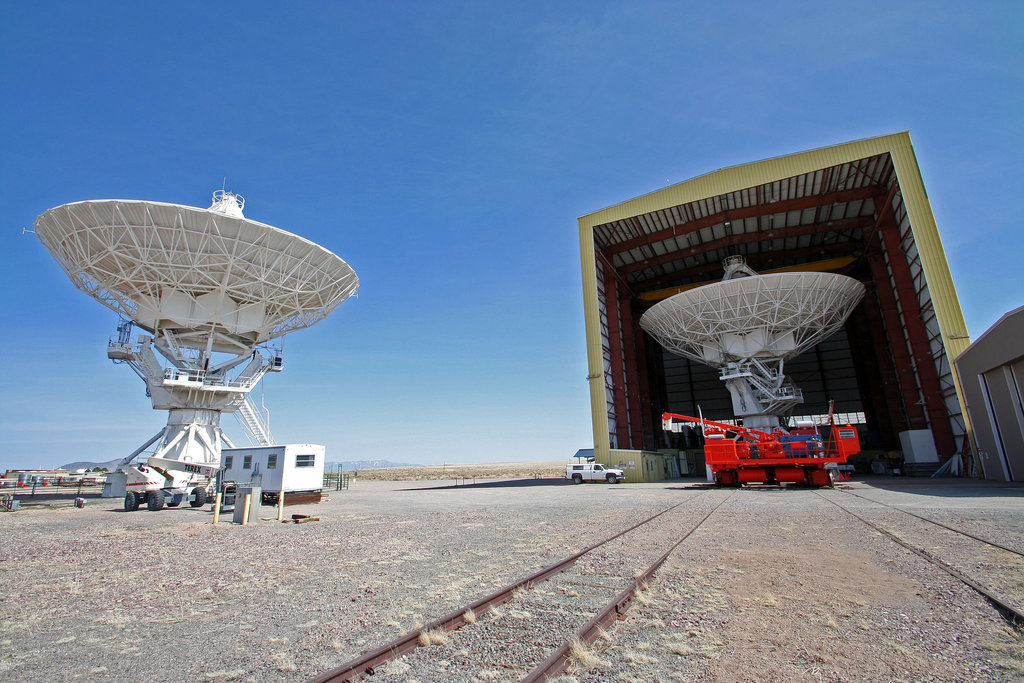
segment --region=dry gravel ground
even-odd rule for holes
[[[530,481],[528,486],[463,487],[411,490],[411,483],[361,480],[320,505],[290,507],[286,511],[318,515],[322,521],[299,525],[277,523],[270,507],[255,526],[212,525],[209,508],[123,513],[117,500],[99,500],[82,508],[34,509],[0,515],[0,678],[23,681],[111,681],[180,680],[299,681],[330,669],[687,497],[692,482],[567,486],[556,480]],[[1024,637],[976,593],[829,503],[834,500],[918,544],[1024,605],[1024,567],[1017,556],[1001,554],[838,489],[816,492],[805,489],[753,488],[738,491],[678,550],[634,605],[634,611],[586,653],[565,681],[740,680],[1017,680],[1024,677]],[[1018,486],[879,478],[850,484],[850,490],[1024,550],[1024,499]],[[460,667],[459,680],[515,680],[491,662],[472,673]],[[401,679],[401,661],[391,673]]]
[[[453,464],[409,467],[369,468],[357,470],[357,479],[380,481],[471,480],[494,479],[523,479],[560,477],[564,475],[566,462],[562,460],[549,461],[471,464]]]

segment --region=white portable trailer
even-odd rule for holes
[[[325,465],[325,446],[313,444],[287,444],[281,445],[222,449],[223,481],[237,484],[249,484],[261,487],[263,503],[275,503],[282,492],[286,494],[285,503],[289,503],[289,496],[296,496],[295,501],[313,496],[317,499],[322,490]]]

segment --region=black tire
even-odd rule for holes
[[[194,508],[202,507],[207,501],[206,489],[197,486],[193,491],[194,499],[189,501],[190,506]]]
[[[606,474],[606,479],[609,484],[616,484],[618,480],[615,474]]]
[[[572,475],[572,480],[574,484],[582,484],[583,480],[582,475],[577,473]]]
[[[165,496],[163,491],[158,489],[158,490],[149,491],[147,495],[147,509],[151,511],[158,511],[164,508],[165,502]]]
[[[137,494],[134,492],[130,491],[125,494],[124,507],[124,511],[136,511],[139,507],[139,502]]]

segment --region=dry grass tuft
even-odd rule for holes
[[[125,614],[118,612],[109,612],[93,620],[94,623],[106,624],[118,630],[124,630],[126,626],[133,622],[133,618]]]
[[[418,642],[421,646],[440,645],[448,644],[451,638],[449,633],[443,629],[439,628],[421,632],[418,638]]]
[[[464,621],[468,624],[475,624],[477,621],[477,614],[471,609],[469,609],[464,612],[463,617]]]
[[[659,661],[655,658],[650,656],[633,650],[627,650],[622,659],[628,663],[639,664],[653,664]]]
[[[386,676],[403,677],[412,668],[409,664],[400,659],[393,659],[386,663],[381,672]]]
[[[576,672],[585,671],[600,667],[607,667],[611,664],[601,659],[579,638],[574,638],[570,643],[568,654],[570,665],[570,671]]]
[[[271,662],[276,666],[277,670],[283,673],[291,673],[297,670],[293,655],[289,653],[282,653],[271,656]]]
[[[666,647],[671,653],[682,656],[692,656],[698,652],[686,641],[674,641],[666,643]]]
[[[222,680],[227,681],[233,681],[241,679],[247,673],[242,669],[231,670],[205,673],[205,680],[216,681]]]

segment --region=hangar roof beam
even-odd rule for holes
[[[603,251],[610,256],[655,242],[669,239],[697,231],[704,228],[728,222],[797,210],[803,210],[867,199],[876,200],[885,196],[885,189],[878,186],[869,186],[847,190],[843,190],[767,203],[729,209],[651,233],[643,233],[636,237],[604,247]],[[633,229],[643,232],[638,226]]]
[[[869,227],[875,222],[872,216],[865,216],[846,219],[786,227],[773,228],[771,231],[736,234],[680,250],[672,251],[637,262],[619,266],[620,272],[626,274],[666,264],[679,259],[681,255],[703,253],[716,249],[775,239],[783,239],[827,232],[840,232],[848,230]],[[716,264],[717,269],[721,268],[720,264]]]

